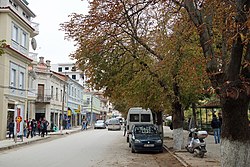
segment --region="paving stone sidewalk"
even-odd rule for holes
[[[204,157],[205,158],[194,157],[193,154],[189,153],[186,149],[182,149],[181,151],[174,151],[173,148],[173,142],[172,131],[168,126],[164,126],[163,128],[164,132],[164,144],[166,147],[168,151],[170,151],[173,156],[176,156],[177,159],[182,162],[184,166],[197,167],[220,167],[220,145],[214,143],[214,139],[212,135],[210,135],[205,139],[206,143],[207,152]],[[184,141],[187,141],[188,133],[188,131],[184,130]]]

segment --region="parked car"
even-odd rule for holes
[[[97,120],[94,125],[94,129],[100,128],[105,129],[106,127],[106,125],[104,120]]]
[[[131,134],[129,140],[129,147],[131,147],[131,152],[133,153],[137,151],[154,151],[163,152],[163,142],[160,134],[157,127],[153,124],[133,124],[131,130],[132,128]]]
[[[119,121],[119,119],[113,118],[109,120],[108,125],[108,130],[121,130],[121,125]]]

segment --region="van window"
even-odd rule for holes
[[[129,121],[132,122],[139,122],[139,114],[130,114],[130,118]]]
[[[150,114],[141,114],[141,122],[150,122]]]

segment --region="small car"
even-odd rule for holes
[[[113,118],[109,120],[108,125],[108,130],[121,130],[121,125],[119,119]]]
[[[96,129],[100,128],[105,129],[106,127],[105,121],[103,120],[97,120],[94,125],[94,129]]]
[[[137,151],[152,151],[163,152],[163,141],[161,135],[161,133],[159,133],[158,129],[155,125],[150,123],[151,124],[136,124],[132,125],[132,129],[129,141],[129,147],[131,147],[131,152],[134,153]]]

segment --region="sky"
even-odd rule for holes
[[[59,30],[60,27],[59,24],[69,21],[71,19],[67,16],[72,13],[87,14],[88,12],[88,5],[87,0],[28,0],[28,6],[31,10],[36,16],[32,21],[39,24],[39,34],[35,37],[37,44],[37,48],[35,51],[30,49],[31,52],[38,53],[38,57],[43,57],[47,60],[51,60],[51,64],[66,63],[71,63],[76,62],[68,56],[76,50],[73,41],[69,41],[64,39],[65,35],[64,31]]]

